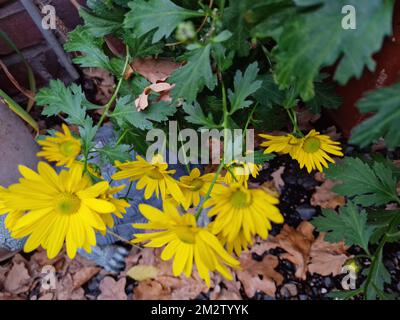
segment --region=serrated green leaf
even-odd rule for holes
[[[234,79],[234,91],[229,90],[228,95],[230,102],[231,106],[230,113],[232,114],[240,109],[249,107],[252,103],[252,101],[246,99],[257,91],[262,85],[262,81],[256,80],[259,70],[258,65],[256,62],[249,65],[244,73],[244,75],[239,69],[236,73]]]
[[[93,36],[98,37],[114,33],[122,29],[122,25],[124,18],[124,11],[116,9],[113,5],[107,10],[98,12],[99,16],[87,9],[81,8],[79,12],[80,16],[84,19],[85,26]]]
[[[271,160],[275,158],[275,154],[264,154],[263,151],[259,150],[258,150],[254,152],[254,162],[255,164],[262,165],[266,162]]]
[[[336,109],[340,107],[343,101],[341,97],[337,94],[333,85],[328,83],[321,82],[317,82],[315,85],[315,94],[314,98],[306,102],[306,106],[309,108],[312,113],[316,114],[320,114],[323,108],[328,109]]]
[[[92,118],[88,117],[84,120],[83,126],[82,124],[79,128],[79,130],[80,136],[82,140],[84,148],[87,151],[91,149],[93,145],[93,142],[97,132],[98,127],[94,126]]]
[[[147,1],[143,0],[135,0],[128,4],[131,10],[127,14],[124,22],[125,28],[133,28],[135,35],[139,37],[155,29],[157,29],[153,36],[152,42],[154,43],[159,41],[165,37],[169,37],[173,31],[174,31],[178,24],[190,18],[203,16],[203,13],[198,12],[180,7],[169,0],[151,0]]]
[[[112,67],[110,65],[110,60],[108,56],[102,51],[103,40],[99,38],[94,38],[86,27],[78,26],[76,29],[68,34],[68,41],[64,45],[64,49],[68,52],[80,51],[83,55],[77,57],[73,59],[73,62],[78,64],[82,67],[95,67],[104,69],[112,71]]]
[[[362,288],[357,288],[359,289],[344,291],[336,291],[328,293],[326,296],[333,299],[344,300],[346,300],[354,297],[362,293]]]
[[[218,128],[218,126],[214,121],[211,113],[210,113],[206,116],[203,111],[199,104],[196,102],[192,104],[184,103],[183,108],[183,109],[187,115],[185,118],[188,122],[201,126],[212,129],[213,128]]]
[[[270,73],[259,76],[258,79],[263,82],[261,86],[254,95],[255,98],[262,106],[271,107],[275,105],[279,105],[279,106],[283,105],[285,98],[285,91],[279,89],[279,86],[275,83],[273,75]]]
[[[314,97],[314,87],[313,82],[322,67],[338,62],[334,78],[341,84],[345,84],[352,77],[360,77],[365,67],[374,71],[376,64],[372,57],[381,47],[385,36],[390,35],[392,31],[392,19],[394,0],[371,0],[367,2],[361,2],[357,0],[325,0],[313,1],[295,0],[296,4],[304,10],[293,19],[287,23],[278,41],[278,46],[275,52],[277,60],[276,71],[277,79],[282,88],[287,88],[294,84],[298,85],[302,98],[307,101]],[[344,5],[351,5],[355,7],[357,15],[357,24],[356,29],[345,30],[342,26],[342,20],[344,16],[341,12]]]
[[[137,111],[134,104],[132,97],[128,96],[120,98],[117,102],[115,109],[111,115],[117,122],[119,126],[123,126],[124,124],[128,123],[139,129],[144,130],[149,130],[153,128],[153,122],[160,122],[168,120],[168,117],[173,115],[176,111],[175,107],[164,102],[157,103],[150,106],[146,109],[142,111]]]
[[[391,283],[391,278],[390,274],[384,265],[382,261],[382,250],[373,258],[377,260],[372,262],[371,267],[364,273],[368,273],[371,279],[371,283],[369,284],[367,289],[365,293],[367,300],[375,300],[379,296],[385,295],[384,291],[383,293],[385,283]]]
[[[131,158],[129,151],[131,146],[123,144],[117,145],[113,144],[109,144],[98,150],[99,153],[102,158],[103,163],[112,163],[112,164],[116,161],[124,162],[130,160]]]
[[[216,77],[212,72],[210,59],[211,45],[209,44],[204,47],[199,48],[189,52],[186,56],[187,63],[182,67],[174,71],[169,79],[170,82],[176,84],[172,92],[172,96],[175,100],[181,98],[185,99],[186,103],[191,103],[196,100],[197,94],[206,86],[212,91],[216,85]]]
[[[361,124],[353,130],[350,142],[365,147],[383,136],[388,147],[394,148],[400,146],[400,132],[399,128],[400,118],[400,82],[390,87],[382,88],[367,94],[364,98],[359,101],[357,105],[361,112],[364,113],[374,112],[375,115],[367,119]]]
[[[51,80],[48,87],[42,88],[36,96],[36,103],[40,106],[44,106],[42,114],[46,116],[52,116],[64,113],[68,115],[66,119],[67,123],[83,126],[86,124],[86,110],[85,105],[87,101],[80,86],[73,84],[68,88],[59,80]]]
[[[396,181],[393,177],[393,171],[382,163],[374,162],[372,166],[371,166],[357,158],[345,158],[342,162],[334,166],[331,166],[326,172],[328,178],[334,180],[338,180],[342,183],[337,185],[332,189],[338,194],[352,198],[355,203],[362,205],[365,207],[372,206],[377,206],[398,200],[396,189]]]
[[[129,29],[128,32],[124,32],[124,43],[128,46],[130,54],[132,58],[136,58],[147,57],[161,53],[163,48],[163,43],[158,43],[152,44],[151,40],[154,34],[151,32],[137,38]]]
[[[365,210],[359,211],[357,207],[352,202],[348,202],[347,206],[339,208],[339,213],[337,213],[333,210],[324,209],[321,216],[315,218],[312,222],[313,224],[319,231],[328,232],[326,238],[328,241],[335,242],[344,241],[348,245],[359,245],[368,253],[368,248],[369,240],[374,230],[374,227],[367,225],[367,215]]]

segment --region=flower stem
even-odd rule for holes
[[[210,197],[210,195],[215,184],[221,172],[224,167],[224,163],[222,162],[221,162],[216,172],[209,188],[202,202],[198,208],[195,214],[196,219],[197,221],[201,214],[205,203]]]
[[[124,66],[123,71],[120,78],[116,88],[112,96],[108,102],[104,107],[103,113],[97,125],[98,128],[100,128],[108,114],[108,112],[110,108],[116,99],[117,97],[122,84],[127,67],[129,63],[130,58],[129,49],[127,45],[126,47],[126,57]]]

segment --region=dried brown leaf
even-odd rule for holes
[[[125,292],[126,278],[122,278],[117,281],[115,280],[111,277],[107,276],[101,282],[99,288],[101,290],[101,294],[98,296],[98,300],[127,300],[127,296]]]
[[[237,278],[241,281],[246,295],[250,298],[254,296],[257,291],[261,291],[270,296],[274,296],[276,291],[276,285],[280,285],[283,281],[283,276],[274,269],[279,265],[278,257],[270,255],[264,256],[263,260],[259,262],[253,259],[251,253],[245,252],[240,256],[241,270],[236,271]]]
[[[312,206],[320,206],[321,208],[328,209],[326,208],[333,209],[345,205],[346,201],[344,197],[332,191],[332,189],[337,183],[330,180],[326,180],[322,185],[315,188],[315,191],[311,198],[310,202]]]
[[[331,243],[324,241],[325,234],[321,233],[312,245],[310,255],[311,259],[311,263],[308,265],[308,269],[311,274],[316,273],[325,276],[331,275],[335,276],[341,274],[342,268],[345,263],[349,258],[346,254],[347,249],[344,242],[335,243]]]
[[[8,273],[6,278],[4,281],[4,289],[8,292],[12,294],[18,294],[23,293],[28,291],[34,279],[29,275],[28,270],[24,262],[13,262],[13,265],[11,269]]]
[[[152,83],[163,82],[171,75],[173,71],[180,67],[180,64],[178,64],[169,59],[162,59],[147,58],[143,59],[135,59],[131,64],[132,69],[144,77]]]
[[[76,289],[80,288],[80,287],[86,283],[97,274],[101,271],[101,268],[88,266],[90,267],[84,267],[76,272],[72,277],[73,277],[73,288]]]

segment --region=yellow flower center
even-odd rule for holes
[[[77,150],[77,146],[75,142],[73,141],[67,141],[60,144],[60,152],[65,156],[73,156],[80,152]]]
[[[197,229],[196,227],[188,226],[179,226],[181,227],[176,227],[175,232],[179,239],[183,242],[187,244],[194,244],[195,242],[195,237],[197,233]]]
[[[155,180],[161,180],[165,177],[163,175],[160,171],[158,167],[154,167],[154,168],[150,170],[147,174],[149,177]]]
[[[192,190],[194,191],[198,191],[199,190],[203,187],[204,183],[201,179],[194,179],[191,184],[193,188]]]
[[[249,192],[245,192],[243,189],[239,188],[237,188],[235,192],[232,194],[231,199],[232,206],[236,208],[244,208],[249,206],[251,202],[251,195]]]
[[[303,147],[304,151],[308,153],[312,153],[317,152],[320,148],[321,143],[319,139],[314,137],[310,137],[305,140]]]
[[[57,198],[55,207],[57,212],[61,214],[72,214],[77,212],[80,207],[81,201],[77,196],[70,194],[62,194]]]

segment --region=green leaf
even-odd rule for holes
[[[306,102],[306,106],[310,109],[312,113],[316,114],[320,114],[323,108],[328,109],[336,109],[340,107],[342,103],[342,98],[337,94],[333,85],[328,83],[320,82],[315,82],[315,94],[314,98]]]
[[[94,38],[86,27],[78,26],[75,30],[69,33],[68,41],[64,45],[64,49],[68,52],[80,51],[83,55],[77,57],[73,59],[73,62],[80,65],[82,67],[95,67],[104,69],[112,71],[109,58],[102,50],[103,40],[99,38]]]
[[[230,114],[234,113],[240,109],[249,107],[252,103],[252,101],[246,99],[258,90],[262,86],[262,81],[256,80],[259,70],[258,65],[256,62],[249,65],[246,70],[244,74],[239,70],[236,73],[234,80],[234,91],[229,90],[228,94],[231,105]]]
[[[123,25],[127,28],[133,28],[135,35],[139,37],[156,28],[157,30],[154,34],[152,41],[154,43],[159,41],[164,37],[169,37],[173,31],[174,31],[178,24],[189,18],[203,16],[203,14],[195,11],[186,9],[178,6],[169,0],[151,0],[147,1],[143,0],[135,0],[128,4],[131,10],[127,14]]]
[[[365,207],[372,206],[379,206],[394,201],[398,200],[396,189],[396,181],[393,177],[393,173],[390,167],[385,166],[383,163],[375,162],[370,166],[370,165],[357,158],[345,158],[342,162],[334,166],[331,166],[326,172],[328,178],[334,180],[340,180],[341,184],[335,186],[333,190],[338,194],[352,198],[355,203],[362,205]]]
[[[73,84],[68,88],[59,80],[51,80],[48,87],[42,88],[36,96],[36,103],[40,106],[44,106],[42,114],[49,117],[64,113],[68,116],[66,120],[68,123],[81,126],[85,126],[86,122],[86,110],[85,105],[87,101],[80,86]]]
[[[359,289],[344,291],[336,291],[328,293],[326,296],[330,298],[341,300],[347,300],[356,296],[362,293],[363,291],[363,289],[361,288],[357,288]]]
[[[101,149],[98,150],[103,162],[106,163],[115,163],[115,161],[125,162],[131,159],[130,152],[129,154],[130,147],[129,145],[121,144],[120,145],[110,144],[111,145],[106,145]]]
[[[374,230],[374,227],[367,225],[367,215],[365,210],[359,211],[357,207],[353,203],[349,201],[345,207],[341,207],[338,214],[333,210],[323,209],[322,216],[317,217],[312,221],[314,226],[320,231],[324,232],[328,232],[326,238],[328,241],[333,242],[345,241],[346,245],[359,245],[368,253],[368,248],[369,240]]]
[[[126,96],[121,98],[117,102],[115,109],[111,115],[117,122],[119,126],[123,126],[124,124],[128,123],[139,129],[144,130],[149,130],[153,128],[153,122],[160,122],[168,120],[168,117],[173,115],[176,111],[176,108],[164,102],[157,103],[150,106],[146,109],[142,111],[137,111],[131,96]]]
[[[255,164],[262,165],[266,162],[271,160],[275,158],[275,154],[264,154],[263,151],[259,150],[258,150],[254,152],[254,162]]]
[[[125,11],[121,10],[118,10],[115,6],[111,5],[106,7],[101,10],[97,9],[94,13],[82,7],[79,12],[80,16],[84,19],[85,26],[93,36],[98,37],[114,33],[122,29],[122,25],[124,18]],[[99,4],[94,7],[99,9]],[[95,1],[99,3],[103,1]]]
[[[307,101],[314,97],[314,86],[313,82],[322,67],[338,62],[334,78],[341,84],[345,84],[351,78],[361,76],[365,66],[371,71],[375,69],[376,63],[371,56],[382,48],[383,39],[392,33],[392,19],[394,0],[371,0],[367,2],[361,2],[357,0],[317,0],[313,1],[307,0],[295,0],[296,5],[303,11],[287,23],[278,41],[278,46],[275,52],[277,61],[276,70],[276,75],[281,88],[287,88],[294,84],[298,84],[302,98]],[[351,5],[355,7],[357,15],[357,24],[356,29],[345,30],[342,26],[342,20],[344,16],[341,12],[344,5]]]
[[[352,136],[350,142],[365,147],[383,136],[388,147],[394,148],[400,146],[400,132],[399,128],[400,118],[400,82],[390,87],[381,88],[366,95],[363,99],[359,101],[357,105],[362,113],[367,113],[374,112],[375,115],[367,119],[361,124],[353,130]]]
[[[379,296],[385,295],[384,291],[383,293],[385,283],[391,283],[391,278],[390,274],[384,265],[382,261],[382,249],[375,256],[376,261],[373,261],[370,268],[364,273],[368,273],[371,279],[371,283],[369,284],[367,289],[365,293],[367,300],[375,300]]]
[[[92,118],[88,117],[84,120],[83,126],[82,124],[79,128],[79,130],[80,136],[82,140],[84,148],[87,152],[93,147],[93,142],[97,132],[98,127],[93,125],[93,121]]]
[[[183,108],[183,109],[187,115],[185,118],[188,122],[211,129],[214,128],[218,128],[219,126],[214,122],[212,114],[210,113],[206,116],[205,116],[203,111],[199,104],[196,102],[192,104],[184,103]]]
[[[216,85],[216,77],[212,72],[210,59],[211,45],[210,44],[191,51],[185,57],[187,61],[186,65],[174,71],[169,80],[170,82],[176,84],[172,92],[172,96],[175,100],[182,97],[187,103],[191,103],[196,100],[197,94],[206,86],[212,91]]]
[[[130,54],[132,58],[138,58],[147,57],[161,53],[163,48],[163,43],[158,43],[152,44],[151,40],[153,33],[151,32],[137,38],[129,29],[128,32],[124,32],[124,43],[128,46]]]
[[[263,82],[261,86],[254,95],[255,98],[262,106],[271,107],[275,105],[279,105],[279,106],[283,105],[286,96],[284,90],[280,90],[278,85],[275,83],[273,75],[270,73],[262,75],[257,78]]]

